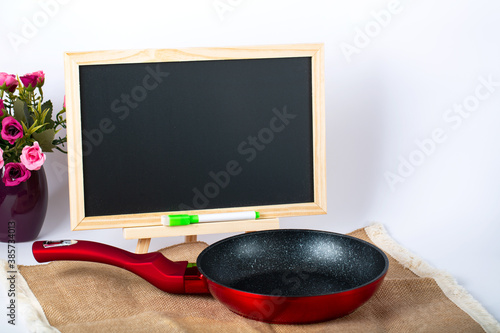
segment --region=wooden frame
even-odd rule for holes
[[[82,136],[80,112],[79,67],[87,65],[184,61],[207,60],[247,59],[294,57],[311,57],[312,84],[313,160],[314,202],[292,204],[201,210],[170,212],[174,214],[191,213],[189,214],[230,212],[254,210],[261,212],[261,218],[273,218],[290,216],[326,214],[326,183],[324,101],[324,51],[323,44],[299,44],[294,45],[259,46],[247,47],[211,48],[159,49],[65,53],[65,79],[67,118],[68,153],[71,230],[79,230],[160,226],[160,217],[170,213],[166,212],[92,217],[85,216],[84,205]]]

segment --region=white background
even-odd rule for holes
[[[403,0],[391,4],[386,0],[322,1],[205,0],[195,1],[61,1],[56,7],[53,1],[3,1],[0,11],[0,71],[18,74],[41,70],[46,72],[45,95],[58,107],[62,105],[64,91],[63,52],[116,49],[164,48],[255,45],[321,42],[325,43],[328,214],[323,216],[285,218],[281,220],[281,227],[320,229],[346,233],[374,222],[382,222],[397,241],[435,266],[449,272],[498,319],[500,315],[500,180],[500,85],[500,2],[484,0]],[[46,221],[39,239],[73,238],[100,241],[134,251],[136,242],[123,240],[120,229],[79,232],[70,232],[66,157],[62,153],[49,154],[45,167],[49,181],[50,201]],[[461,121],[444,118],[455,104],[461,105],[465,102],[473,106],[474,101],[480,101]],[[18,264],[34,264],[29,243],[17,246]],[[428,147],[426,156],[416,142],[427,142],[435,130],[444,132],[445,141]],[[180,242],[181,238],[153,239],[151,251]],[[405,181],[390,185],[386,178],[389,172]],[[496,86],[479,88],[481,77],[496,82]],[[412,170],[401,166],[402,159],[419,164]],[[381,26],[374,17],[393,11]],[[0,309],[0,329],[8,328],[5,317]],[[227,235],[199,237],[210,243]],[[0,243],[0,258],[6,258],[6,245]],[[232,6],[218,12],[214,5]],[[365,29],[371,36],[363,38],[360,31]],[[2,304],[6,303],[6,293],[1,293]],[[42,3],[53,3],[44,11]],[[474,98],[477,88],[482,99]]]

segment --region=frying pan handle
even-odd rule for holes
[[[125,269],[143,278],[161,290],[171,293],[181,293],[190,292],[189,287],[186,291],[184,280],[188,261],[173,262],[164,257],[161,253],[157,252],[144,254],[136,254],[111,246],[96,242],[76,240],[63,240],[61,241],[37,241],[33,243],[32,250],[35,259],[39,262],[44,262],[60,260],[64,260],[87,261],[107,264]]]

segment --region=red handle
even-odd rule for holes
[[[102,263],[120,267],[136,274],[163,291],[171,293],[199,293],[208,292],[207,288],[202,288],[205,284],[203,277],[198,273],[186,269],[188,262],[184,261],[174,262],[167,259],[160,253],[135,254],[118,248],[100,243],[88,241],[75,241],[65,240],[63,241],[38,241],[33,243],[32,250],[35,259],[39,262],[45,262],[59,260],[67,260],[86,261]],[[191,285],[196,285],[196,288],[192,288]]]

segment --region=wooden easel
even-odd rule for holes
[[[295,44],[217,48],[156,49],[84,52],[65,52],[65,73],[67,104],[68,167],[71,230],[89,230],[113,228],[123,228],[124,239],[138,239],[136,253],[146,253],[152,237],[185,236],[185,242],[196,241],[197,235],[234,232],[245,232],[280,228],[277,217],[313,215],[326,213],[325,103],[324,92],[324,44]],[[88,105],[100,104],[102,91],[95,87],[95,78],[102,79],[100,75],[81,75],[82,72],[93,72],[94,65],[103,65],[115,70],[121,69],[119,73],[141,79],[143,74],[137,74],[134,70],[142,66],[149,72],[151,63],[164,64],[169,68],[171,62],[181,61],[193,70],[204,64],[213,64],[215,60],[231,63],[235,60],[249,62],[255,59],[264,59],[272,69],[276,61],[295,70],[298,63],[289,63],[290,58],[305,58],[296,60],[308,69],[297,74],[300,79],[292,90],[300,89],[300,100],[311,106],[300,110],[301,117],[311,120],[312,124],[301,128],[308,133],[312,132],[302,152],[313,157],[304,159],[308,176],[312,170],[312,178],[306,177],[314,192],[311,198],[309,189],[305,196],[303,184],[290,193],[287,186],[280,188],[266,200],[249,201],[253,206],[240,207],[241,202],[227,203],[226,207],[206,209],[211,213],[251,210],[259,211],[262,215],[258,220],[246,221],[217,222],[184,226],[164,227],[160,220],[164,208],[142,208],[133,213],[121,207],[124,203],[118,202],[116,207],[109,212],[105,210],[87,211],[86,200],[89,207],[93,207],[91,199],[101,192],[99,178],[90,175],[108,175],[105,171],[117,170],[114,162],[103,172],[101,163],[84,163],[86,159],[99,158],[100,154],[91,154],[83,132],[96,129],[86,125],[102,124],[102,115],[99,108],[83,109],[83,113],[92,110],[88,124],[82,124],[82,100]],[[269,129],[274,134],[274,120],[283,118],[283,127],[287,124],[285,113],[295,116],[298,109],[270,114],[268,108],[254,107],[270,118]],[[134,187],[142,188],[155,185],[155,178],[148,178],[149,183],[135,182],[133,178],[122,174],[121,182],[130,182],[132,194]],[[106,142],[125,149],[132,149],[118,137],[106,137]],[[240,143],[240,132],[251,134],[256,130],[255,124],[226,139]],[[243,93],[251,88],[259,93],[260,81],[248,78],[250,84],[241,87]],[[235,160],[220,160],[220,166],[225,163],[226,171],[239,169],[234,166]],[[158,99],[150,100],[153,104],[163,108],[165,95],[158,94]],[[278,163],[272,168],[276,175],[281,175],[282,160],[277,158]],[[208,212],[188,209],[177,213],[203,214]],[[148,124],[150,120],[138,114],[134,120]],[[250,177],[245,183],[255,181],[262,182],[266,180]],[[289,147],[289,142],[284,140],[286,147],[276,146],[277,151]],[[134,149],[143,149],[143,144],[139,140]],[[88,87],[89,94],[82,94],[82,86]],[[252,184],[239,185],[242,192]],[[293,178],[305,176],[305,172],[298,172]],[[184,159],[189,160],[200,156],[186,155]],[[276,74],[278,78],[285,79],[289,76],[286,70],[286,76]],[[250,114],[244,114],[240,121],[245,121]],[[170,198],[166,196],[159,198],[166,203]],[[105,154],[112,158],[114,149]],[[168,207],[176,206],[177,202],[169,202]],[[159,140],[156,144],[163,148],[163,141]],[[187,187],[185,195],[193,195]],[[295,156],[293,152],[285,155],[291,158]],[[289,175],[279,181],[291,180]],[[84,164],[90,172],[84,173]],[[123,72],[132,68],[136,68],[129,73]],[[121,64],[134,64],[134,66],[121,66]],[[168,85],[175,85],[175,81],[169,81]],[[275,101],[271,99],[269,103],[274,106]],[[200,158],[197,163],[207,162]],[[89,145],[93,149],[99,145]],[[182,177],[192,177],[188,173]],[[207,113],[201,107],[200,112]],[[105,202],[104,196],[99,202]],[[117,94],[122,92],[118,87]],[[181,190],[176,188],[169,191]]]
[[[222,233],[241,232],[248,232],[275,229],[279,228],[279,218],[260,218],[256,220],[248,220],[219,222],[201,223],[182,226],[160,226],[138,227],[123,228],[123,235],[125,239],[137,239],[136,253],[147,253],[152,238],[162,237],[185,236],[185,242],[193,242],[197,240],[197,235]]]

